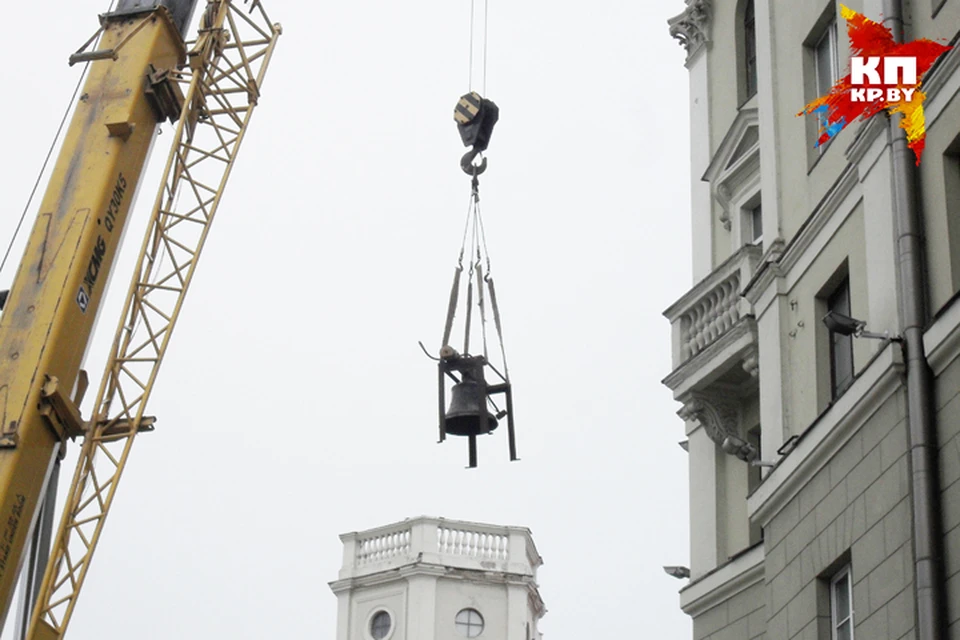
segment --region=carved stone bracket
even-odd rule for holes
[[[740,438],[741,410],[741,404],[738,398],[729,399],[716,395],[710,395],[698,392],[692,392],[689,399],[678,413],[683,420],[695,420],[701,424],[710,438],[720,446],[728,435]]]
[[[711,5],[710,0],[686,0],[686,8],[684,12],[668,20],[669,30],[670,35],[678,40],[687,51],[688,62],[709,40],[708,32],[711,15]]]
[[[757,353],[755,351],[746,356],[742,362],[742,369],[749,374],[752,378],[757,379],[759,375],[759,365]]]

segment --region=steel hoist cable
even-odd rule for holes
[[[481,85],[482,93],[485,94],[487,85],[487,57],[488,34],[489,12],[489,0],[484,0],[483,13],[483,27],[481,51],[480,57],[481,61]],[[473,81],[476,27],[476,0],[471,0],[470,5],[469,38],[468,73],[468,86],[469,90],[473,91]]]
[[[421,349],[438,364],[439,400],[438,404],[439,442],[444,442],[448,434],[468,437],[468,467],[477,467],[477,437],[492,432],[506,417],[510,460],[517,461],[512,399],[512,386],[508,378],[500,314],[491,272],[491,264],[480,206],[479,177],[487,169],[487,159],[483,156],[499,116],[498,106],[473,90],[477,9],[475,0],[471,0],[468,72],[469,93],[462,95],[453,112],[464,147],[473,147],[460,158],[460,169],[471,177],[470,198],[447,308],[439,357],[433,357],[420,342]],[[489,0],[483,0],[482,89],[486,91]],[[493,316],[503,373],[490,361],[491,349],[487,328],[488,307]],[[460,307],[461,288],[465,288],[465,306],[462,317],[462,354],[451,345],[456,315]],[[478,332],[480,352],[471,353],[471,340]],[[468,261],[466,279],[463,283],[464,257]],[[479,318],[479,329],[474,322],[474,304]],[[502,397],[504,404],[502,410],[493,397]],[[447,387],[449,387],[450,407],[446,408]]]
[[[6,250],[0,263],[0,273],[1,275],[14,245],[22,228],[23,223],[32,203],[53,153],[60,139],[63,130],[84,81],[90,63],[86,62],[80,74],[76,85],[68,102],[53,139],[48,149],[38,174],[34,182],[27,200]],[[114,0],[111,0],[107,13],[111,13],[114,5]]]

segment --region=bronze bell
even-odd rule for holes
[[[491,432],[496,429],[498,422],[496,417],[487,410],[487,392],[483,383],[468,378],[452,386],[450,407],[446,414],[446,433],[461,436],[474,436]],[[485,414],[486,420],[482,419]]]

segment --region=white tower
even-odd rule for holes
[[[343,564],[337,580],[329,585],[338,598],[338,627],[336,640],[460,640],[465,637],[485,640],[541,640],[537,622],[546,613],[536,580],[536,570],[542,563],[528,529],[457,521],[440,518],[420,517],[358,533],[340,535],[344,547]]]

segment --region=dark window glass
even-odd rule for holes
[[[380,611],[375,614],[371,621],[371,625],[370,632],[372,637],[376,640],[381,640],[387,636],[391,628],[391,616],[385,611]]]
[[[762,206],[758,205],[751,210],[751,219],[752,241],[755,243],[761,243],[763,236],[763,229]]]
[[[831,585],[831,612],[832,640],[852,640],[853,632],[852,587],[849,566],[841,570],[833,579]]]
[[[747,0],[744,15],[744,64],[746,97],[748,98],[754,95],[757,90],[757,68],[756,35],[754,4],[754,0]]]
[[[831,331],[830,336],[831,386],[832,398],[838,397],[851,383],[853,379],[853,336],[845,336]],[[850,295],[849,280],[845,279],[830,296],[827,300],[828,311],[833,311],[850,317]]]
[[[831,21],[815,47],[817,91],[817,97],[825,95],[831,90],[838,77],[837,63],[836,23]]]

